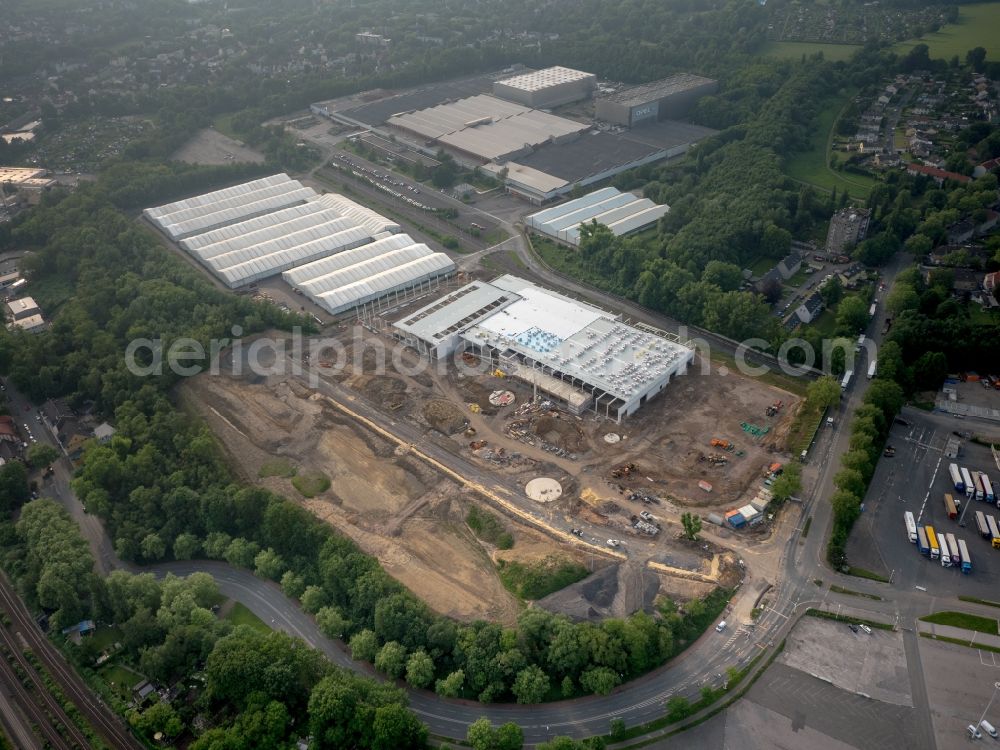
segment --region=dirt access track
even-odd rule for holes
[[[481,618],[512,624],[522,605],[501,585],[492,557],[528,562],[554,554],[575,560],[573,552],[536,531],[506,518],[503,523],[515,538],[514,549],[499,552],[477,540],[464,521],[469,506],[480,499],[371,431],[349,420],[323,397],[293,380],[200,375],[184,382],[179,391],[180,403],[204,417],[221,441],[234,468],[250,483],[258,483],[290,499],[298,500],[314,514],[354,540],[364,551],[377,557],[386,570],[439,612],[462,620]],[[330,480],[330,488],[306,499],[293,484],[296,478],[285,476],[294,467],[298,478],[322,475]]]

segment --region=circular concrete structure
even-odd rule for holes
[[[553,478],[541,477],[532,480],[527,483],[525,490],[527,496],[531,499],[541,503],[548,503],[556,500],[562,495],[562,488],[559,482]]]
[[[603,438],[606,443],[610,444],[614,444],[618,443],[621,439],[620,435],[616,433],[608,433]]]

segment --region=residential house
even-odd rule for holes
[[[766,273],[756,282],[755,287],[756,291],[760,293],[764,293],[773,288],[776,283],[780,287],[783,280],[783,276],[777,267],[771,269]]]
[[[814,292],[797,308],[796,315],[802,323],[806,324],[810,323],[818,317],[822,312],[824,308],[824,304],[822,296],[818,292]]]
[[[42,404],[40,410],[42,419],[53,433],[57,433],[67,419],[71,418],[75,415],[66,402],[61,399],[51,399]]]
[[[778,263],[777,269],[783,279],[787,281],[800,270],[802,261],[801,256],[793,252],[788,255]]]
[[[1000,281],[1000,272],[993,272],[986,275],[983,280],[983,289],[988,292],[993,293]]]
[[[944,181],[949,180],[961,183],[966,183],[970,182],[971,178],[965,175],[941,169],[937,167],[922,164],[910,163],[906,168],[908,173],[912,175],[923,175],[931,177],[938,185],[943,184]]]
[[[976,227],[975,223],[969,219],[963,219],[948,226],[946,229],[947,240],[949,244],[961,244],[971,239],[975,233]]]
[[[21,440],[17,432],[16,425],[13,418],[7,414],[0,416],[0,442],[19,444]]]
[[[111,425],[105,422],[96,427],[93,432],[93,437],[98,440],[99,443],[104,444],[108,443],[115,434],[115,430]]]

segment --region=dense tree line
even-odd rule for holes
[[[400,689],[352,674],[331,664],[322,653],[278,631],[264,634],[245,625],[234,628],[230,622],[219,618],[211,609],[221,598],[213,578],[201,572],[182,578],[115,571],[105,580],[92,574],[94,560],[74,521],[54,502],[40,499],[25,505],[15,527],[6,522],[0,529],[4,538],[4,567],[13,575],[28,601],[51,613],[50,624],[56,630],[88,616],[120,628],[122,648],[114,657],[138,670],[160,686],[185,685],[190,691],[174,702],[157,701],[144,708],[127,709],[122,701],[116,704],[139,734],[151,741],[158,731],[171,740],[181,737],[197,714],[213,717],[214,727],[189,745],[200,750],[288,746],[295,738],[311,735],[317,748],[351,747],[387,750],[426,747],[427,730],[406,707],[405,695]],[[91,670],[99,653],[92,639],[85,638],[72,653],[80,669]],[[203,670],[204,684],[191,679]]]

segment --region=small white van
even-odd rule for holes
[[[998,738],[998,733],[995,727],[991,723],[984,719],[980,723],[980,727],[989,735],[994,738]]]
[[[972,739],[981,739],[981,733],[975,725],[971,724],[967,726],[967,731]]]

